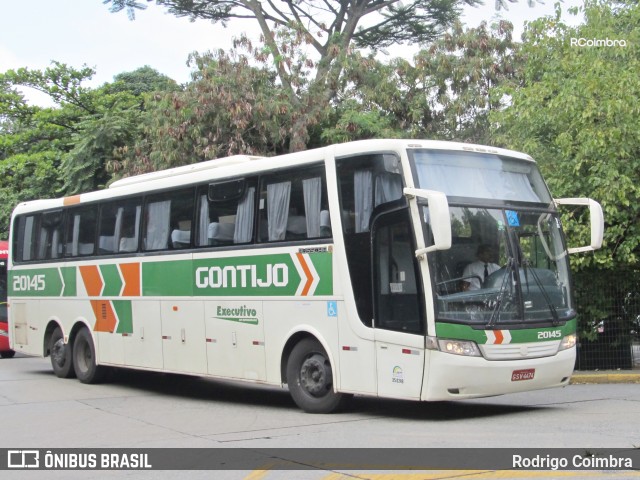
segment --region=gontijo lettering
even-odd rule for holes
[[[195,274],[196,287],[200,289],[211,288],[234,288],[238,287],[265,288],[273,286],[278,287],[285,287],[288,285],[289,277],[288,265],[281,263],[275,264],[267,264],[258,269],[257,265],[248,265],[200,267],[196,269]]]

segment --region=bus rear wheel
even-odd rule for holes
[[[341,408],[348,396],[334,391],[332,368],[325,350],[316,339],[306,338],[295,345],[288,359],[286,372],[289,391],[296,404],[307,413],[329,413]]]
[[[105,371],[104,367],[98,366],[96,362],[95,348],[91,334],[86,328],[82,328],[77,334],[74,341],[72,355],[73,353],[73,363],[77,378],[83,383],[89,384],[98,383],[103,379]]]
[[[52,333],[49,343],[49,351],[52,368],[55,374],[59,378],[72,378],[75,373],[73,367],[72,357],[71,352],[72,348],[70,344],[65,344],[63,334],[60,327],[56,327]]]

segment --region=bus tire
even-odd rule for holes
[[[305,338],[295,345],[287,361],[286,375],[289,391],[295,403],[303,410],[308,413],[331,413],[343,405],[346,395],[334,392],[332,368],[325,350],[317,340],[309,338]]]
[[[77,378],[83,383],[88,384],[98,383],[104,378],[105,368],[97,365],[94,345],[92,335],[86,328],[82,328],[77,334],[74,340],[73,348],[72,352],[73,356],[73,363]]]
[[[51,363],[55,375],[59,378],[71,378],[75,375],[72,358],[72,348],[70,344],[65,344],[63,335],[60,327],[56,327],[51,335],[49,343],[49,351]]]
[[[16,352],[12,350],[8,350],[6,351],[0,352],[0,357],[3,358],[12,358],[14,357]]]

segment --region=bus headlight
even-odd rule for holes
[[[481,356],[480,350],[475,342],[471,341],[456,340],[442,339],[438,339],[438,343],[440,351],[457,355],[468,356]]]
[[[559,349],[559,351],[565,350],[571,348],[575,346],[577,341],[577,337],[576,334],[572,334],[565,336],[562,340]]]

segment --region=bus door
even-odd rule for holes
[[[390,397],[419,398],[422,386],[424,363],[424,317],[422,303],[420,299],[422,290],[414,252],[415,248],[407,207],[396,207],[381,214],[375,218],[372,228],[372,253],[374,320],[378,389],[378,395]]]

